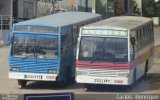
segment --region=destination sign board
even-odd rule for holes
[[[120,36],[127,37],[128,35],[129,34],[125,31],[113,30],[82,30],[82,35],[100,35],[113,36]]]

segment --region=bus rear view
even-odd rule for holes
[[[144,25],[152,25],[152,23],[151,19],[149,19],[140,17],[120,16],[122,17],[117,17],[111,18],[82,27],[81,30],[79,38],[78,37],[76,68],[77,73],[76,74],[76,82],[86,84],[86,88],[89,88],[89,86],[96,84],[122,85],[129,85],[133,84],[136,80],[146,74],[146,73],[152,64],[153,60],[153,47],[154,47],[152,38],[153,34],[152,27],[150,27],[150,32],[146,33],[145,33],[144,37],[149,38],[151,42],[145,43],[143,49],[142,47],[138,49],[138,45],[141,44],[139,40],[142,40],[139,38],[143,38],[143,34],[142,32],[141,37],[137,38],[138,34],[136,30],[141,29],[142,25],[144,30],[148,30],[147,26],[145,29]],[[145,20],[141,22],[140,21],[140,20]],[[135,42],[139,42],[139,44],[137,43]]]

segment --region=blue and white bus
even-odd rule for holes
[[[75,69],[74,64],[77,39],[79,31],[79,28],[84,25],[98,21],[102,19],[101,16],[102,15],[83,12],[62,12],[64,13],[59,13],[42,17],[26,21],[14,24],[11,41],[9,53],[9,63],[10,67],[9,72],[9,78],[18,80],[18,84],[22,87],[26,87],[27,83],[27,81],[54,81],[62,83],[64,83],[70,79],[74,79],[75,75]]]

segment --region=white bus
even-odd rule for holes
[[[118,16],[120,17],[115,17],[104,20],[97,22],[81,27],[80,32],[79,38],[78,39],[76,59],[76,79],[77,83],[81,83],[85,84],[86,88],[94,84],[99,84],[122,85],[131,85],[137,80],[143,76],[146,76],[147,72],[151,67],[153,62],[154,54],[154,39],[153,24],[152,19],[143,17],[133,16]]]

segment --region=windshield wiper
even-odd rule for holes
[[[93,60],[90,62],[93,63],[99,59],[103,57],[102,56],[101,52],[96,52],[96,55],[93,56]]]
[[[21,59],[25,60],[23,59],[28,59],[28,58],[33,56],[34,58],[34,55],[29,55]]]
[[[96,62],[99,57],[94,57],[96,58],[92,60],[91,63],[92,63]]]

